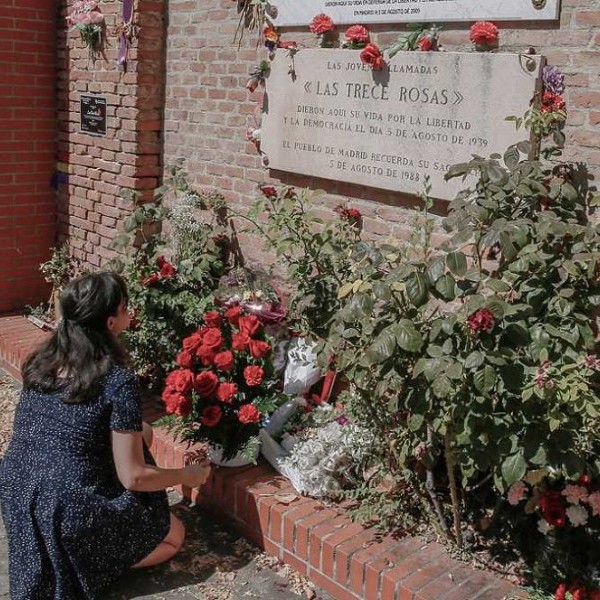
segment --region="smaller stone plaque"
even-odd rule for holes
[[[92,96],[82,95],[80,99],[81,131],[83,132],[101,135],[106,135],[106,111],[107,103],[106,98],[98,96]]]

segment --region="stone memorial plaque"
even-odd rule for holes
[[[516,131],[514,123],[504,120],[509,115],[521,116],[527,109],[540,81],[543,57],[511,54],[475,53],[399,52],[381,72],[361,64],[358,50],[313,49],[300,51],[294,58],[296,79],[289,74],[290,60],[285,52],[277,52],[267,84],[261,135],[261,147],[268,157],[269,168],[413,194],[423,191],[425,176],[429,175],[434,197],[451,200],[461,186],[461,181],[444,182],[444,175],[451,165],[469,160],[474,153],[485,157],[496,152],[503,153],[508,146],[526,138],[526,131]]]
[[[274,21],[277,26],[308,25],[314,16],[320,13],[324,13],[330,16],[336,24],[394,23],[409,22],[438,22],[497,20],[555,20],[559,18],[560,8],[560,0],[301,0],[277,0],[278,16]]]
[[[80,115],[81,131],[83,132],[104,135],[106,134],[106,110],[107,102],[105,97],[82,95],[80,98]]]

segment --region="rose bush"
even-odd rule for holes
[[[184,339],[176,361],[179,367],[168,374],[162,396],[166,411],[170,417],[165,422],[185,441],[208,441],[223,448],[224,458],[231,458],[241,451],[249,451],[257,435],[260,424],[276,407],[280,399],[279,382],[274,375],[272,361],[273,343],[265,334],[264,328],[255,315],[246,314],[237,307],[207,311],[203,316],[201,326]]]

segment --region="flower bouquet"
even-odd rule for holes
[[[67,16],[67,21],[71,28],[78,30],[85,45],[88,47],[90,60],[94,60],[102,42],[102,34],[104,22],[104,15],[99,11],[97,0],[79,0],[73,5],[71,13]]]
[[[272,365],[272,341],[265,335],[264,328],[256,315],[246,313],[237,305],[224,310],[213,310],[205,313],[202,325],[183,341],[183,347],[176,359],[179,368],[168,374],[162,396],[168,415],[167,424],[183,441],[205,441],[221,452],[223,459],[227,460],[241,454],[253,463],[258,451],[258,434],[261,424],[283,399]]]

